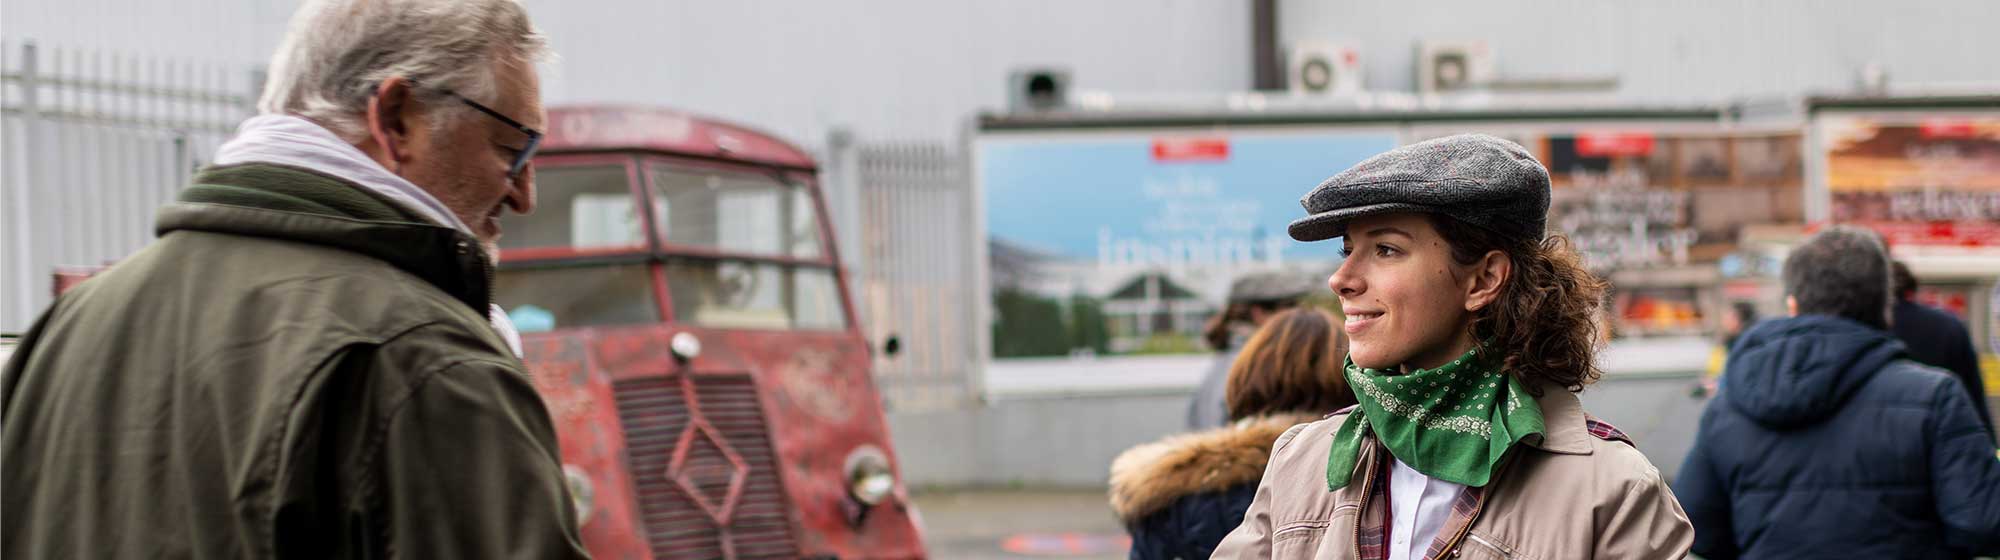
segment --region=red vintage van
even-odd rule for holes
[[[913,508],[901,483],[877,388],[870,377],[871,348],[858,327],[811,156],[785,141],[743,127],[668,110],[632,107],[552,108],[535,168],[539,207],[533,215],[503,217],[504,237],[493,297],[523,333],[524,356],[558,426],[562,455],[583,519],[584,542],[598,559],[761,558],[911,558],[924,556]]]

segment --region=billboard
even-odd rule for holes
[[[1605,278],[1643,281],[1615,286],[1611,301],[1614,330],[1621,336],[1691,334],[1706,330],[1706,310],[1714,307],[1707,275],[1689,273],[1707,268],[1743,273],[1741,241],[1746,231],[1759,227],[1802,228],[1804,224],[1804,141],[1799,131],[1784,128],[1754,129],[1636,123],[1592,123],[1573,125],[1540,123],[1515,130],[1489,129],[1491,133],[1521,144],[1550,170],[1552,190],[1549,228],[1570,238],[1590,269]],[[1457,131],[1440,127],[1419,138]]]
[[[1338,243],[1297,243],[1286,234],[1287,223],[1304,215],[1298,199],[1324,179],[1366,158],[1399,145],[1392,129],[1162,131],[989,133],[975,140],[976,178],[983,193],[994,304],[994,357],[1088,354],[1200,352],[1199,334],[1210,315],[1220,310],[1230,281],[1242,273],[1272,269],[1322,277],[1338,266]]]
[[[2000,114],[1877,117],[1830,115],[1818,120],[1833,221],[1866,224],[1882,232],[1894,244],[2000,248],[2000,198]]]

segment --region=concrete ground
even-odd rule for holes
[[[928,551],[932,558],[982,560],[1053,558],[1108,560],[1123,559],[1127,554],[1129,539],[1109,509],[1103,489],[1062,490],[1028,489],[937,490],[929,489],[911,493],[923,521]]]

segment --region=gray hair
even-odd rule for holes
[[[289,29],[272,59],[266,84],[257,108],[264,114],[290,114],[314,120],[348,141],[358,141],[367,134],[362,120],[370,95],[382,81],[399,76],[424,85],[415,95],[431,104],[444,99],[440,87],[474,99],[491,100],[498,90],[494,70],[502,63],[532,63],[546,56],[546,40],[529,20],[518,0],[308,0],[292,18]],[[456,102],[434,105],[446,108],[435,125],[464,114]]]
[[[1889,326],[1889,315],[1893,301],[1891,294],[1891,265],[1881,237],[1872,230],[1854,226],[1836,225],[1815,234],[1788,256],[1782,274],[1786,293],[1796,300],[1798,314],[1816,314],[1842,317],[1886,330]]]

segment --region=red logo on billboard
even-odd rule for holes
[[[1169,162],[1214,162],[1227,160],[1229,156],[1229,141],[1224,138],[1162,138],[1153,140],[1152,151],[1154,161]]]
[[[1587,133],[1576,136],[1576,152],[1579,156],[1590,157],[1644,156],[1650,154],[1654,147],[1654,136],[1646,133]]]
[[[1976,124],[1970,120],[1948,119],[1931,119],[1920,122],[1919,131],[1921,138],[1932,139],[1970,138],[1977,136]]]
[[[1978,247],[2000,247],[2000,224],[1969,222],[1907,222],[1871,221],[1853,223],[1876,230],[1892,248],[1900,245]],[[1807,233],[1817,233],[1825,224],[1809,224]]]

